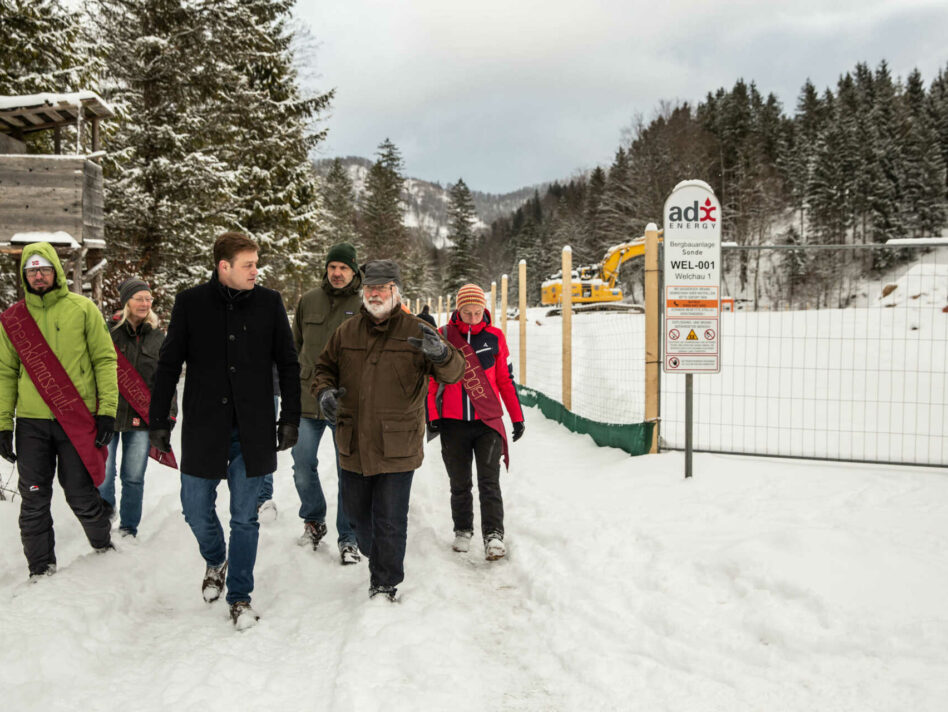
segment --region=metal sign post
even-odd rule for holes
[[[691,477],[693,417],[693,373],[720,373],[721,211],[720,204],[709,184],[699,180],[688,180],[678,184],[667,199],[664,208],[664,338],[663,371],[670,374],[685,374],[686,427],[685,477]]]

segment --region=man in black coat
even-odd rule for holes
[[[183,364],[187,362],[182,413],[181,500],[185,517],[194,534],[207,565],[202,589],[206,602],[217,600],[226,584],[232,620],[239,630],[252,626],[259,618],[250,606],[258,538],[257,499],[264,476],[276,470],[276,451],[291,448],[297,440],[300,417],[300,386],[298,357],[280,293],[256,285],[258,246],[242,233],[224,233],[214,244],[215,273],[207,283],[181,292],[176,297],[166,338],[161,348],[150,408],[150,440],[160,451],[170,450],[170,424],[167,417]],[[231,511],[229,556],[215,506],[217,485],[224,478],[228,483]],[[275,364],[279,375],[282,412],[275,423],[272,368]]]

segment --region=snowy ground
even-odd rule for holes
[[[3,710],[412,710],[619,710],[942,711],[948,708],[948,488],[946,471],[697,455],[693,480],[683,480],[681,453],[632,458],[571,433],[529,409],[527,435],[512,447],[512,471],[504,476],[509,559],[488,564],[478,546],[468,555],[453,554],[447,483],[435,441],[413,487],[405,581],[399,604],[367,600],[367,566],[340,567],[332,545],[315,552],[295,546],[300,528],[288,454],[282,454],[276,486],[280,518],[262,525],[254,604],[263,617],[257,628],[234,632],[223,603],[205,604],[199,592],[204,565],[180,512],[175,474],[152,463],[139,541],[119,541],[116,554],[92,555],[59,492],[54,500],[60,572],[30,586],[17,532],[17,507],[0,501],[0,677]],[[335,501],[335,480],[324,480],[329,499]],[[321,460],[331,462],[331,445],[324,440]]]

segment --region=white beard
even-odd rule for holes
[[[398,306],[399,302],[396,302],[396,297],[394,291],[384,299],[370,303],[366,295],[363,293],[363,303],[365,307],[373,317],[378,320],[383,320],[391,315]],[[377,296],[372,299],[378,300]]]

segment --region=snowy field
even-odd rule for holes
[[[948,706],[948,483],[945,470],[829,464],[708,455],[695,456],[695,478],[684,481],[681,452],[634,458],[567,431],[528,408],[526,435],[512,447],[512,471],[504,477],[509,558],[490,564],[477,546],[467,555],[453,553],[448,486],[435,440],[413,484],[405,581],[397,604],[367,600],[367,565],[340,567],[333,543],[314,552],[295,545],[300,526],[288,452],[282,453],[275,486],[280,518],[262,524],[254,603],[263,620],[245,634],[234,631],[223,603],[205,604],[199,594],[204,565],[179,509],[176,473],[152,463],[147,474],[144,515],[138,541],[117,540],[118,552],[92,555],[58,488],[54,502],[60,571],[30,586],[17,528],[18,505],[0,501],[0,685],[3,711],[192,710],[462,711],[717,710],[943,712]],[[329,500],[335,502],[335,477],[323,478]],[[332,461],[331,444],[324,440],[320,460]],[[224,517],[228,500],[224,486],[219,502]]]
[[[721,374],[694,376],[694,433],[696,449],[800,457],[816,457],[948,466],[948,312],[948,250],[943,249],[924,263],[910,266],[890,282],[897,288],[883,299],[880,282],[872,285],[874,307],[796,311],[740,311],[720,315]],[[572,412],[606,423],[636,423],[644,421],[645,315],[632,313],[589,312],[573,314]],[[526,385],[560,401],[562,392],[562,317],[547,315],[549,308],[528,309]],[[685,448],[683,375],[662,373],[662,439],[667,447]],[[508,339],[519,383],[519,321],[508,321]]]

